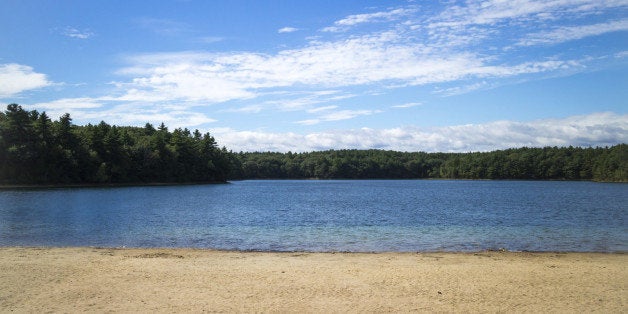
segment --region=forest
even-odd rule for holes
[[[487,152],[447,153],[405,152],[377,150],[335,150],[299,153],[253,152],[233,152],[220,147],[210,134],[178,128],[170,131],[163,123],[156,128],[148,123],[143,127],[116,126],[101,122],[97,125],[74,126],[68,113],[53,122],[45,112],[28,111],[16,104],[9,104],[5,112],[0,112],[0,185],[132,184],[224,182],[228,180],[251,179],[505,179],[528,180],[580,180],[628,182],[628,144],[620,144],[610,147],[570,147],[518,148]]]
[[[77,126],[73,124],[70,115],[66,114],[52,122],[45,112],[27,111],[17,104],[10,104],[5,112],[0,114],[0,183],[5,185],[14,184],[94,184],[129,183],[226,182],[229,170],[229,154],[224,150],[219,149],[215,140],[209,133],[202,134],[197,130],[192,133],[186,129],[177,129],[170,131],[163,123],[157,128],[147,123],[144,128],[112,126],[104,122],[95,125]]]
[[[311,178],[328,179],[501,179],[524,180],[581,180],[623,182],[628,182],[628,145],[621,144],[610,147],[596,148],[562,147],[528,148],[507,149],[488,152],[450,153],[405,152],[374,150],[337,150],[303,153],[239,153],[233,155],[232,178],[251,179],[307,179]]]

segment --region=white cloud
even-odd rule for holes
[[[332,106],[327,106],[319,107],[307,110],[308,113],[318,113],[324,111],[326,111],[338,108],[338,106],[334,105],[330,105]]]
[[[409,108],[419,106],[423,104],[419,102],[414,102],[412,103],[408,103],[397,105],[390,106],[393,108]]]
[[[89,98],[65,98],[56,100],[50,102],[38,103],[32,106],[38,110],[47,112],[49,116],[54,117],[58,117],[66,113],[76,112],[78,110],[101,108],[103,106],[102,103],[95,99]]]
[[[297,121],[295,123],[303,125],[313,125],[318,124],[322,121],[319,119],[307,119],[303,120]]]
[[[278,33],[290,33],[295,32],[299,30],[298,28],[290,27],[284,27],[280,29],[279,28]]]
[[[446,96],[450,96],[463,94],[480,89],[486,88],[490,85],[485,81],[480,81],[472,84],[456,86],[442,89],[435,90],[435,94],[440,94]]]
[[[45,74],[35,72],[32,67],[13,63],[8,64],[0,64],[0,98],[16,97],[20,93],[26,91],[40,88],[52,85],[53,83],[48,80]]]
[[[327,32],[336,32],[341,31],[346,29],[346,27],[353,26],[358,24],[385,21],[390,21],[398,18],[404,16],[408,15],[416,11],[414,9],[404,8],[399,8],[388,11],[379,12],[362,14],[350,15],[342,19],[335,22],[333,26],[327,27],[322,29],[322,31]]]
[[[135,101],[160,102],[175,101],[206,101],[212,103],[222,102],[233,99],[245,99],[253,97],[253,93],[247,90],[247,86],[240,85],[237,79],[230,79],[224,76],[230,75],[228,71],[223,71],[217,68],[223,65],[216,65],[191,62],[185,59],[178,59],[176,53],[171,56],[176,63],[166,63],[160,66],[148,67],[136,71],[145,71],[151,74],[133,78],[131,82],[118,84],[124,93],[120,100]]]
[[[185,128],[195,127],[215,122],[216,120],[208,117],[204,114],[192,111],[186,108],[186,106],[160,105],[130,102],[110,97],[104,97],[100,98],[68,98],[56,100],[51,102],[37,103],[27,106],[41,111],[46,111],[50,117],[58,117],[68,112],[77,124],[95,123],[102,121],[118,125],[141,126],[148,122],[154,124],[158,124],[163,122],[169,127],[176,128],[180,127]]]
[[[166,110],[162,108],[155,109],[151,108],[118,106],[110,110],[103,112],[84,113],[77,115],[77,119],[92,120],[97,120],[99,119],[121,125],[129,125],[142,126],[147,122],[156,125],[163,122],[170,128],[192,128],[215,122],[216,120],[200,113],[186,110]]]
[[[439,14],[430,18],[426,21],[420,20],[410,24],[411,29],[422,30],[426,32],[433,46],[448,47],[468,46],[472,44],[481,45],[483,41],[494,39],[502,33],[508,35],[502,39],[504,43],[517,39],[529,31],[535,31],[567,21],[576,21],[584,17],[598,14],[604,11],[628,6],[628,2],[624,0],[612,0],[608,1],[588,0],[515,0],[511,1],[495,0],[470,0],[461,5],[456,4],[448,6]]]
[[[527,37],[519,41],[517,45],[525,46],[529,46],[543,44],[556,44],[568,41],[581,39],[586,37],[599,35],[611,32],[622,31],[628,31],[628,19],[590,25],[562,27],[549,31],[540,32],[528,35]]]
[[[510,1],[498,0],[470,0],[465,2],[465,6],[451,6],[433,19],[432,27],[449,27],[453,28],[464,27],[472,24],[481,25],[495,25],[507,20],[512,20],[525,21],[525,19],[540,20],[554,19],[563,15],[577,16],[595,14],[598,10],[626,6],[628,3],[624,0],[607,1],[593,0],[517,0]]]
[[[297,143],[304,141],[303,136],[298,134],[289,132],[285,133],[278,133],[251,131],[237,131],[230,128],[218,128],[216,129],[210,129],[210,131],[217,141],[220,146],[224,146],[233,151],[265,151],[282,152],[295,151]],[[232,146],[231,144],[237,144]]]
[[[310,113],[310,108],[314,105],[321,103],[326,103],[354,97],[356,96],[352,94],[342,94],[337,90],[320,90],[316,91],[295,92],[287,93],[282,93],[282,95],[277,95],[278,99],[271,100],[263,102],[263,106],[267,109],[274,109],[284,111],[306,110]]]
[[[219,143],[235,151],[261,151],[300,152],[333,149],[380,149],[406,151],[451,152],[486,151],[506,148],[556,146],[605,146],[628,142],[628,115],[620,115],[612,113],[593,113],[588,115],[576,116],[559,119],[546,119],[527,122],[505,121],[497,121],[484,124],[474,124],[428,128],[406,127],[383,129],[374,129],[368,128],[319,132],[306,134],[257,132],[253,131],[239,131],[231,129],[220,129],[210,130]]]
[[[378,110],[345,110],[329,111],[336,106],[329,106],[320,108],[308,111],[311,112],[318,113],[325,112],[314,119],[309,119],[298,121],[295,123],[305,125],[312,125],[317,124],[323,122],[345,120],[352,119],[361,116],[370,115],[382,112]]]
[[[87,39],[95,35],[91,30],[87,29],[80,30],[76,28],[72,27],[67,27],[63,29],[62,34],[68,37],[79,39]]]
[[[340,32],[344,30],[345,29],[340,27],[334,26],[329,26],[322,29],[321,30],[321,31],[326,32]]]
[[[269,93],[263,96],[275,98],[274,99],[243,106],[244,107],[225,109],[221,111],[226,112],[258,113],[264,110],[293,111],[305,111],[309,113],[313,113],[332,108],[338,108],[335,105],[323,107],[312,107],[317,104],[340,100],[355,97],[351,94],[339,94],[339,92],[334,90],[321,90],[317,91],[299,91],[291,92]]]
[[[342,110],[338,111],[332,112],[322,115],[321,118],[324,121],[334,121],[351,119],[359,116],[368,115],[381,112],[382,111],[366,110]]]
[[[164,101],[201,101],[214,103],[237,99],[248,99],[257,97],[262,90],[273,88],[290,88],[299,84],[315,88],[342,87],[389,82],[407,86],[447,82],[473,78],[494,78],[567,69],[579,65],[574,61],[541,61],[510,65],[494,65],[482,58],[471,53],[450,53],[436,54],[419,45],[398,43],[395,33],[382,33],[338,41],[315,43],[300,49],[283,50],[273,55],[243,52],[239,53],[218,54],[197,52],[169,53],[136,56],[130,60],[136,63],[119,73],[136,76],[129,82],[118,85],[126,89],[124,97],[129,100]]]
[[[628,51],[623,51],[616,53],[614,56],[614,57],[619,59],[628,57]]]
[[[266,53],[240,51],[219,53],[196,51],[144,54],[128,57],[129,66],[119,70],[128,79],[118,82],[118,98],[138,102],[172,102],[210,105],[229,101],[255,99],[272,92],[286,93],[285,97],[278,97],[234,110],[245,112],[259,112],[266,109],[281,110],[310,110],[314,104],[332,102],[332,98],[294,94],[291,90],[337,90],[340,96],[356,97],[349,89],[358,86],[373,89],[384,88],[388,90],[403,87],[446,83],[449,87],[434,86],[440,95],[460,94],[496,85],[494,81],[510,77],[529,76],[545,73],[573,73],[586,67],[586,55],[526,57],[512,51],[518,46],[578,39],[583,37],[626,28],[625,20],[601,23],[587,26],[556,27],[557,23],[540,23],[534,34],[526,35],[531,29],[529,25],[564,17],[568,20],[578,22],[578,16],[589,15],[599,11],[628,5],[626,1],[568,0],[535,1],[529,0],[505,1],[498,0],[484,1],[470,0],[463,3],[450,2],[439,14],[429,17],[413,5],[379,12],[349,15],[333,23],[332,28],[352,27],[377,22],[378,29],[369,32],[349,35],[337,35],[327,41],[317,37],[302,47]],[[139,19],[138,23],[148,28],[170,33],[189,31],[188,24],[162,19]],[[285,27],[278,32],[293,32],[297,28]]]

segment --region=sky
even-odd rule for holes
[[[0,104],[18,103],[28,110],[45,111],[53,120],[68,112],[76,125],[104,122],[117,125],[142,126],[149,123],[212,133],[220,145],[234,151],[257,151],[300,152],[333,149],[379,149],[405,151],[448,152],[486,151],[518,147],[569,146],[605,146],[628,142],[628,0],[509,0],[468,1],[272,0],[70,1],[0,0]]]

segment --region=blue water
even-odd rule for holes
[[[615,184],[584,182],[406,180],[340,181],[316,181],[238,181],[222,185],[100,188],[80,188],[0,191],[0,246],[190,247],[235,250],[294,251],[474,251],[489,249],[544,251],[575,251],[628,252],[628,184]]]

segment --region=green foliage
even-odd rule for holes
[[[0,184],[76,184],[109,183],[202,182],[225,181],[230,165],[229,153],[218,148],[215,139],[208,133],[202,134],[197,130],[192,135],[188,129],[176,129],[170,133],[164,123],[157,129],[148,123],[144,128],[111,126],[104,122],[95,125],[79,126],[73,125],[69,114],[65,114],[57,121],[52,122],[45,112],[27,111],[15,104],[10,104],[5,112],[0,112]]]
[[[303,153],[235,153],[232,158],[235,162],[230,177],[236,179],[301,179],[308,178],[331,179],[419,179],[434,178],[457,179],[510,179],[533,180],[583,180],[628,182],[628,145],[622,144],[607,148],[578,148],[570,147],[520,148],[481,153],[447,153],[401,152],[376,150],[337,150]]]

